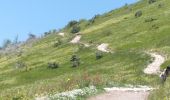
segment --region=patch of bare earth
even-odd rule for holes
[[[65,36],[65,33],[59,33],[57,34],[63,37]]]
[[[73,38],[70,42],[70,43],[75,44],[79,43],[81,38],[81,35],[77,35],[77,36]]]
[[[144,91],[139,92],[127,91],[109,91],[111,92],[107,92],[98,96],[92,97],[87,100],[147,100],[147,98],[149,94],[149,92],[142,92]]]
[[[104,52],[109,53],[110,51],[108,49],[109,44],[105,43],[100,44],[97,48],[98,50]]]
[[[160,66],[165,62],[165,58],[162,56],[156,53],[150,53],[151,57],[155,58],[154,59],[154,61],[150,64],[147,66],[148,67],[144,69],[144,73],[149,74],[158,74],[160,71]]]

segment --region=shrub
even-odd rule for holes
[[[153,29],[158,29],[159,27],[159,26],[155,24],[153,25],[152,26]]]
[[[137,18],[142,16],[142,11],[140,10],[135,13],[135,17]]]
[[[158,19],[152,18],[148,18],[144,20],[146,21],[144,22],[151,22]]]
[[[93,24],[98,17],[99,19],[100,15],[98,14],[96,15],[91,19],[88,21]]]
[[[31,39],[35,39],[36,37],[37,36],[31,33],[28,34],[30,40]]]
[[[82,29],[78,26],[73,26],[72,31],[71,29],[71,33],[77,33]]]
[[[78,24],[79,23],[75,20],[71,21],[68,23],[68,27],[72,27]]]
[[[149,0],[148,3],[151,4],[156,2],[156,0]]]
[[[55,62],[49,62],[48,64],[48,68],[51,69],[55,69],[59,67],[59,64]]]
[[[13,97],[12,100],[22,100],[22,97]]]
[[[20,61],[19,60],[16,64],[16,68],[19,69],[25,69],[27,72],[27,66],[24,62]]]
[[[159,4],[158,7],[158,8],[162,8],[163,6],[163,4]]]
[[[12,44],[12,41],[8,39],[6,40],[4,40],[2,48],[3,48],[3,49],[8,47],[8,46]]]
[[[102,52],[98,51],[96,53],[96,60],[98,60],[102,58],[103,56]]]
[[[62,42],[59,38],[59,40],[55,41],[54,46],[55,47],[57,47],[62,44]]]
[[[44,35],[45,36],[49,35],[50,33],[49,32],[45,32]]]
[[[72,56],[70,61],[72,62],[72,67],[78,67],[80,64],[80,58],[76,55],[74,55]]]

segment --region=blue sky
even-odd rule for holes
[[[88,19],[92,17],[96,14],[101,14],[109,11],[113,9],[118,8],[122,6],[126,3],[133,3],[137,1],[138,0],[0,0],[0,43],[1,45],[4,40],[5,39],[9,39],[13,40],[17,35],[18,33],[19,37],[19,40],[24,40],[26,39],[29,32],[33,33],[37,35],[43,34],[45,32],[51,29],[56,29],[64,27],[69,21],[74,19],[76,20],[81,19],[83,18]]]

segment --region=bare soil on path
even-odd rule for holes
[[[139,92],[127,91],[113,91],[109,92],[102,94],[101,95],[89,98],[88,100],[147,100],[147,98],[149,94],[149,92],[145,92],[143,91]]]

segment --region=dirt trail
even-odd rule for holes
[[[57,34],[63,37],[65,36],[65,33],[59,33]]]
[[[104,52],[109,53],[110,51],[108,49],[109,44],[105,43],[100,44],[97,48],[98,50]]]
[[[159,74],[160,70],[160,66],[165,62],[165,58],[162,56],[156,53],[150,53],[150,54],[154,59],[154,61],[150,64],[147,66],[148,67],[144,69],[144,73],[149,74]]]
[[[106,93],[96,96],[90,98],[87,100],[147,100],[149,93],[149,91],[153,90],[153,89],[146,86],[142,86],[138,88],[134,88],[130,87],[132,88],[118,87],[120,88],[116,87],[110,88],[105,88],[106,92]]]
[[[75,44],[80,42],[81,36],[82,35],[78,35],[69,42]]]
[[[118,88],[116,87],[104,89],[106,90],[106,93],[92,97],[87,100],[147,100],[147,99],[149,95],[149,91],[154,90],[150,88],[143,86],[145,87],[137,88]],[[162,56],[156,53],[150,53],[151,56],[154,57],[154,61],[150,64],[144,69],[144,73],[149,74],[158,74],[160,71],[160,66],[165,62],[165,58]]]
[[[90,100],[147,100],[147,98],[149,94],[149,92],[138,92],[124,91],[113,91],[106,93],[99,96],[94,97],[87,99]]]

